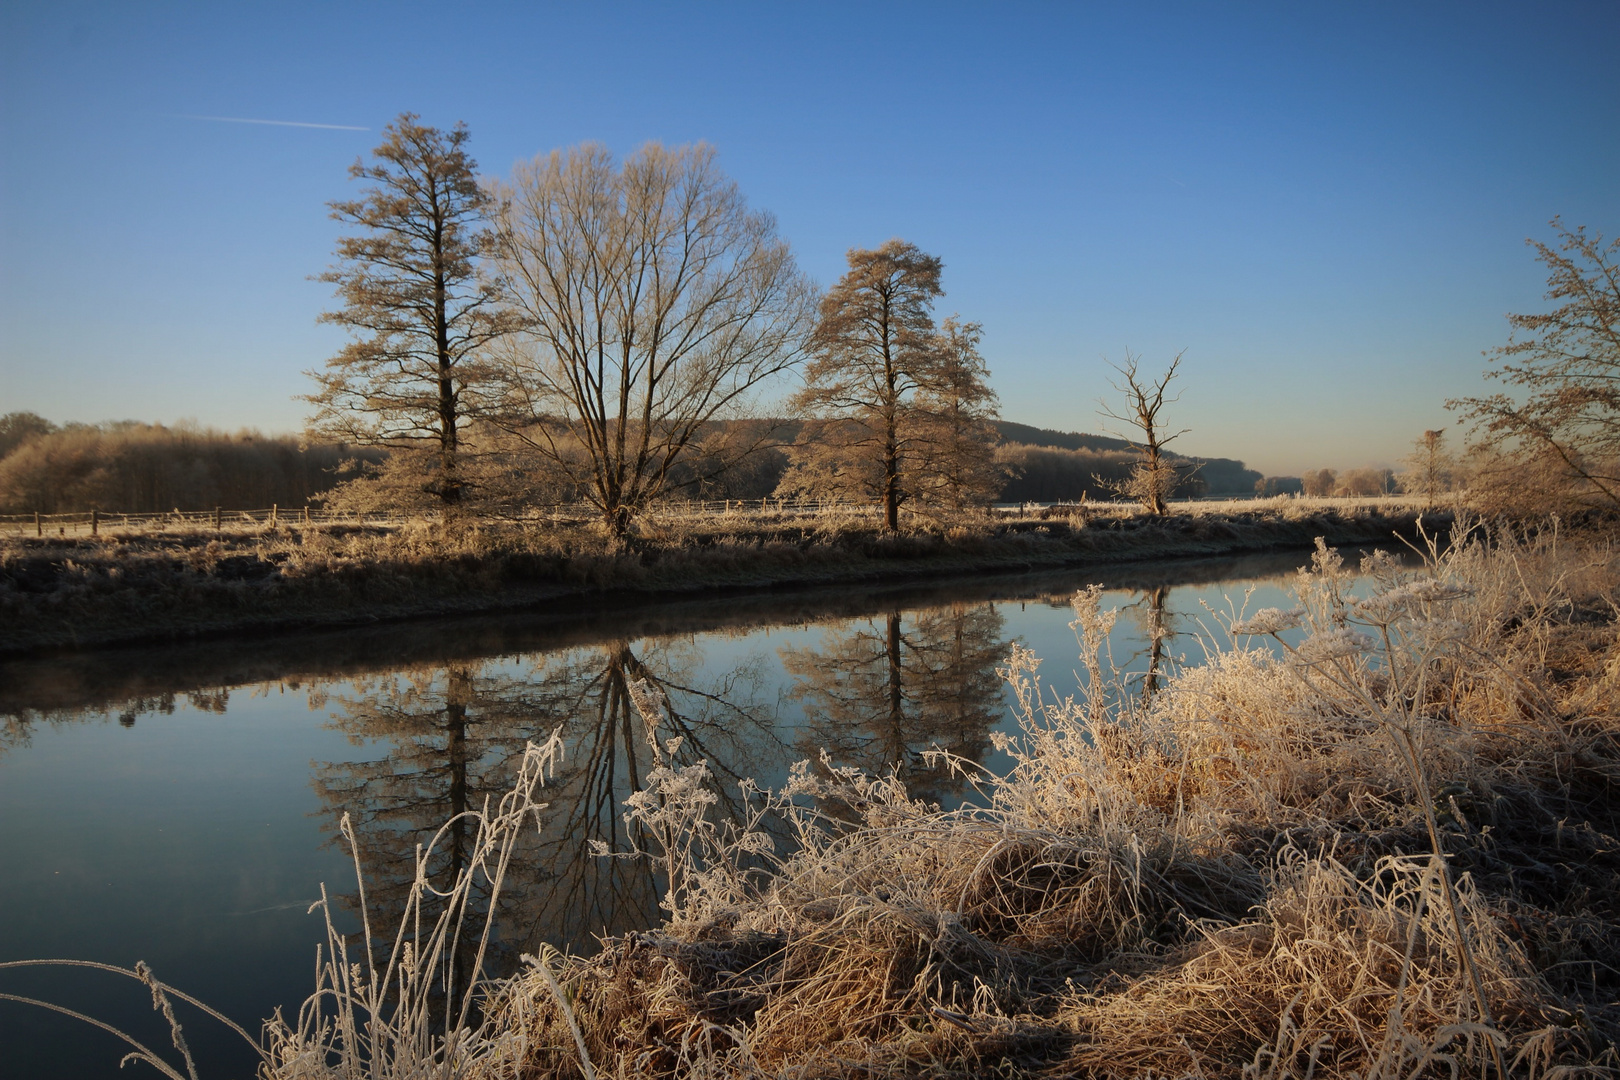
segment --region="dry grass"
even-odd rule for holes
[[[1183,672],[1149,702],[1124,694],[1099,651],[1109,619],[1092,591],[1076,598],[1076,623],[1093,690],[1059,702],[1040,690],[1036,659],[1016,651],[1005,673],[1018,690],[1026,731],[1008,745],[1018,765],[1006,779],[983,778],[985,808],[947,813],[911,802],[893,781],[806,765],[768,809],[787,818],[798,847],[767,877],[749,877],[745,837],[709,844],[687,870],[709,884],[682,894],[663,929],[611,942],[599,957],[571,960],[558,974],[598,1075],[819,1076],[915,1075],[1377,1077],[1495,1073],[1532,1076],[1612,1075],[1620,1063],[1620,813],[1620,656],[1614,615],[1620,560],[1603,539],[1472,535],[1413,572],[1374,558],[1375,596],[1352,600],[1349,574],[1326,549],[1298,582],[1299,611],[1231,612],[1224,624],[1239,631],[1208,665]],[[495,991],[491,1015],[525,1028],[529,1057],[505,1076],[578,1076],[581,1061],[543,986],[523,976]],[[700,828],[702,814],[654,784],[649,797],[667,831]],[[1280,638],[1276,650],[1256,647],[1260,633]]]

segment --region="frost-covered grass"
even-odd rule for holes
[[[1111,672],[1103,650],[1112,617],[1093,588],[1075,596],[1075,627],[1088,690],[1060,700],[1041,688],[1039,659],[1015,648],[1003,672],[1016,692],[1023,734],[1004,743],[1016,766],[1005,776],[979,775],[980,805],[948,812],[912,801],[895,778],[863,776],[825,760],[801,765],[782,792],[754,792],[755,816],[723,827],[712,820],[704,766],[661,765],[627,806],[627,821],[669,888],[664,926],[609,942],[596,957],[555,957],[485,988],[476,1023],[430,1035],[412,1060],[377,1076],[1009,1076],[1406,1077],[1431,1075],[1608,1076],[1620,1065],[1620,809],[1620,651],[1616,620],[1620,561],[1607,539],[1544,532],[1533,539],[1475,531],[1414,569],[1375,555],[1360,568],[1376,585],[1364,600],[1349,597],[1350,571],[1324,546],[1296,584],[1297,607],[1210,614],[1210,662],[1175,674],[1146,701]],[[332,1027],[318,1040],[282,1028],[270,1077],[371,1076],[375,1038]],[[649,686],[636,699],[655,748],[662,737],[664,705]]]
[[[648,516],[628,541],[615,541],[588,521],[465,521],[451,528],[435,522],[359,526],[286,524],[221,530],[105,531],[97,537],[0,537],[0,651],[338,623],[346,621],[497,610],[564,596],[610,591],[685,591],[942,574],[1308,546],[1317,535],[1342,544],[1390,543],[1395,533],[1414,535],[1419,511],[1392,503],[1323,505],[1285,499],[1234,504],[1229,512],[1191,503],[1166,518],[1152,518],[1122,506],[1053,507],[1024,513],[972,512],[937,518],[913,517],[899,535],[882,534],[875,515],[861,508],[761,509],[756,505],[696,514],[675,506]]]
[[[743,873],[755,851],[746,835],[708,843],[665,927],[619,941],[556,972],[596,1075],[825,1076],[885,1075],[1218,1076],[1610,1075],[1620,1063],[1620,892],[1620,660],[1614,612],[1620,565],[1607,541],[1561,539],[1549,530],[1534,540],[1476,534],[1413,571],[1376,557],[1365,566],[1378,588],[1361,603],[1348,598],[1349,573],[1327,549],[1298,581],[1298,609],[1235,613],[1210,663],[1178,674],[1149,701],[1123,691],[1099,653],[1110,617],[1091,590],[1076,597],[1076,625],[1093,692],[1060,701],[1041,690],[1037,658],[1015,650],[1005,671],[1018,693],[1025,734],[1007,745],[1018,764],[1008,777],[982,777],[983,806],[947,813],[912,802],[893,780],[807,766],[771,802],[799,842],[768,877]],[[523,976],[493,990],[492,1013],[528,1030],[524,1076],[578,1076],[586,1067],[539,980]],[[633,811],[654,835],[679,836],[708,827],[672,773]]]
[[[1041,685],[1041,660],[1016,647],[1005,665],[1023,729],[1002,743],[1015,765],[1005,776],[977,774],[978,804],[949,812],[912,800],[894,777],[860,775],[826,759],[801,764],[781,792],[750,791],[753,816],[717,821],[705,764],[677,765],[657,689],[639,683],[632,693],[658,764],[625,808],[629,836],[653,863],[667,890],[663,925],[607,942],[597,956],[535,956],[513,977],[477,982],[450,952],[489,937],[453,931],[475,889],[506,888],[506,852],[531,821],[554,746],[531,749],[520,783],[503,804],[470,813],[478,852],[447,891],[434,895],[422,874],[404,922],[346,942],[333,932],[315,993],[293,1019],[272,1021],[265,1040],[265,1080],[593,1077],[1061,1076],[1224,1077],[1613,1076],[1620,1060],[1620,556],[1606,535],[1487,533],[1468,526],[1450,546],[1431,545],[1421,568],[1374,554],[1359,568],[1375,586],[1359,601],[1348,592],[1353,574],[1326,545],[1297,579],[1293,607],[1209,613],[1209,662],[1174,673],[1148,698],[1110,669],[1104,646],[1113,617],[1092,588],[1074,597],[1076,638],[1087,689],[1060,700]]]

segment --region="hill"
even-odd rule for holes
[[[1004,443],[1018,443],[1030,446],[1058,448],[1072,450],[1107,451],[1125,451],[1130,449],[1130,444],[1124,440],[1110,437],[1078,432],[1066,432],[1036,427],[1010,421],[1001,420],[994,423]]]
[[[1056,431],[1008,421],[997,421],[995,425],[1004,444],[1078,452],[1085,458],[1076,458],[1067,471],[1076,475],[1056,485],[1041,485],[1039,495],[1014,480],[1002,498],[1017,501],[1026,498],[1042,501],[1077,498],[1083,486],[1095,497],[1088,480],[1094,470],[1112,477],[1112,470],[1094,468],[1099,455],[1108,455],[1116,466],[1125,460],[1114,455],[1132,454],[1131,445],[1127,440],[1087,433]],[[1170,457],[1198,465],[1197,478],[1203,482],[1204,493],[1215,495],[1252,494],[1263,475],[1237,459],[1209,458],[1171,453]],[[1028,470],[1029,466],[1019,460],[1020,467]]]

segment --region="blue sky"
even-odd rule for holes
[[[1108,366],[1129,348],[1154,369],[1185,348],[1183,396],[1174,413],[1187,451],[1240,458],[1270,473],[1394,462],[1422,429],[1448,422],[1443,399],[1481,390],[1482,352],[1506,339],[1505,312],[1540,310],[1545,278],[1523,239],[1548,238],[1553,214],[1611,236],[1620,231],[1620,4],[599,4],[16,4],[0,15],[0,412],[26,408],[58,421],[128,418],[295,431],[305,415],[305,376],[341,346],[341,331],[314,322],[332,299],[319,281],[339,230],[324,204],[353,194],[345,170],[403,109],[441,126],[466,121],[482,171],[501,176],[517,159],[591,139],[624,153],[647,140],[712,143],[753,204],[775,212],[803,267],[825,286],[841,273],[844,251],[901,236],[946,261],[941,313],[978,320],[1005,418],[1062,429],[1096,430]],[[342,125],[370,130],[224,123],[200,115]]]

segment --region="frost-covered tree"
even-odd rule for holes
[[[460,123],[448,132],[418,123],[418,116],[406,112],[387,127],[370,163],[358,161],[349,169],[352,178],[372,183],[357,199],[330,203],[333,217],[359,230],[337,241],[338,264],[320,278],[335,285],[342,307],[320,318],[349,329],[355,338],[319,372],[310,372],[319,388],[306,398],[318,407],[310,427],[324,438],[362,445],[383,446],[413,463],[414,485],[447,510],[462,502],[468,485],[461,457],[464,429],[478,410],[489,372],[481,361],[485,346],[514,327],[513,317],[501,309],[498,285],[479,273],[478,261],[488,247],[486,200],[465,147],[469,132]]]
[[[498,420],[598,511],[613,536],[624,536],[637,512],[679,483],[701,485],[772,441],[759,425],[718,423],[744,415],[754,392],[797,364],[814,315],[814,295],[769,214],[749,207],[738,186],[719,169],[712,148],[703,145],[669,148],[651,142],[620,163],[601,146],[587,145],[522,164],[499,192],[498,262],[523,328],[502,351],[503,406]]]
[[[912,503],[958,505],[992,496],[995,397],[987,382],[988,371],[978,349],[981,330],[977,324],[948,320],[942,333],[933,323],[932,304],[941,294],[942,260],[896,238],[874,250],[852,249],[847,255],[849,269],[821,300],[820,319],[810,341],[811,362],[793,406],[811,418],[790,452],[791,463],[778,490],[784,494],[875,501],[882,507],[885,529],[898,530],[900,508]]]
[[[1523,392],[1451,400],[1446,404],[1476,424],[1477,442],[1493,465],[1475,478],[1480,487],[1527,508],[1552,504],[1620,509],[1620,239],[1608,241],[1582,227],[1567,229],[1556,217],[1551,224],[1560,234],[1557,248],[1529,239],[1549,274],[1546,298],[1558,306],[1540,314],[1509,314],[1510,342],[1486,354],[1494,365],[1485,374]]]

